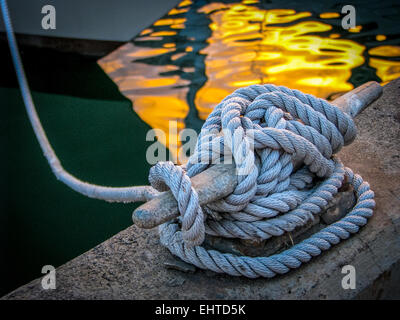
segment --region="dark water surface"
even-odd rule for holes
[[[0,296],[33,279],[41,276],[41,267],[47,264],[58,266],[95,246],[131,224],[131,213],[137,205],[108,203],[84,197],[57,181],[42,153],[26,114],[6,44],[2,44],[0,51],[2,71],[0,78],[0,98],[3,115],[0,119],[0,147],[1,151],[0,198]],[[145,135],[150,127],[131,111],[131,103],[118,92],[117,88],[96,63],[97,59],[69,53],[61,53],[53,50],[21,47],[22,57],[39,115],[49,139],[66,169],[81,179],[94,183],[113,186],[139,185],[147,183],[149,166],[145,160],[144,155],[149,144],[145,140]]]

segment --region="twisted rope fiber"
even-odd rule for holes
[[[322,99],[280,86],[268,85],[251,86],[237,90],[217,105],[204,123],[198,139],[195,152],[190,158],[186,167],[175,166],[172,162],[160,162],[150,169],[149,180],[151,185],[159,191],[171,190],[178,203],[180,217],[159,227],[161,243],[181,259],[198,267],[234,276],[259,277],[273,277],[298,267],[358,231],[372,215],[375,204],[374,195],[367,182],[344,166],[334,155],[343,146],[353,141],[357,133],[352,118],[335,106]],[[228,238],[263,240],[289,232],[306,224],[322,211],[338,191],[345,180],[354,188],[357,200],[356,205],[346,216],[283,252],[266,257],[256,257],[240,256],[207,249],[202,246],[206,234]],[[190,177],[202,172],[218,160],[223,161],[231,153],[237,169],[238,183],[233,193],[223,199],[200,207],[196,190],[192,187]],[[299,169],[293,164],[303,164]],[[215,151],[215,146],[222,148]]]

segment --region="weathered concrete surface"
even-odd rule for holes
[[[5,296],[4,299],[256,299],[314,299],[383,298],[400,298],[400,292],[400,95],[400,78],[385,86],[383,96],[355,120],[360,134],[353,144],[341,151],[340,156],[344,163],[363,176],[371,185],[375,192],[377,205],[374,216],[360,232],[302,267],[285,275],[270,279],[259,279],[253,280],[226,276],[200,270],[186,273],[166,268],[163,262],[170,258],[170,253],[159,244],[156,230],[143,230],[133,226],[121,232],[115,236],[57,269],[57,289],[45,291],[41,287],[39,278]],[[341,286],[342,277],[341,268],[348,264],[354,265],[357,273],[357,288],[353,290],[344,290]]]

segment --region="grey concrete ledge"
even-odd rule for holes
[[[345,165],[362,175],[365,180],[369,182],[376,195],[376,209],[373,217],[360,232],[294,271],[272,279],[254,279],[238,278],[197,270],[193,274],[165,268],[164,261],[170,259],[170,253],[160,245],[156,230],[142,230],[133,225],[89,251],[61,266],[57,270],[57,290],[42,290],[41,279],[37,279],[4,296],[3,299],[303,299],[400,298],[400,98],[400,78],[385,86],[383,96],[359,116],[356,121],[359,134],[355,142],[341,151],[339,155]],[[343,275],[341,272],[343,265],[352,264],[356,269],[357,281],[355,290],[344,290],[341,285]]]

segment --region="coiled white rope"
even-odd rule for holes
[[[345,167],[332,155],[355,138],[356,132],[352,119],[333,105],[322,99],[280,86],[268,85],[257,85],[237,90],[217,105],[204,124],[197,142],[196,152],[190,158],[186,168],[173,165],[169,162],[159,163],[151,169],[149,179],[154,188],[147,186],[116,188],[93,185],[80,180],[65,171],[50,144],[43,129],[34,106],[19,54],[7,6],[6,0],[0,0],[3,17],[14,64],[27,112],[33,128],[44,154],[57,178],[73,189],[89,197],[110,201],[131,202],[151,200],[162,191],[170,189],[178,202],[181,217],[159,227],[161,241],[174,255],[201,268],[236,276],[257,277],[272,277],[298,267],[359,230],[373,214],[374,194],[360,176]],[[206,249],[201,246],[206,234],[223,237],[262,240],[281,235],[305,224],[323,209],[338,191],[345,178],[354,189],[357,197],[357,204],[345,217],[284,252],[267,257],[255,257],[239,256]],[[225,198],[200,207],[196,191],[192,188],[190,178],[206,169],[217,160],[223,160],[224,154],[215,151],[214,145],[226,146],[232,154],[239,173],[237,186],[232,194]],[[296,171],[292,163],[302,161],[305,165]]]
[[[235,276],[258,277],[272,277],[298,267],[359,230],[373,214],[374,194],[360,176],[355,174],[332,155],[355,138],[356,132],[352,119],[335,106],[322,99],[283,87],[271,85],[256,85],[237,90],[222,101],[209,116],[202,128],[195,153],[189,160],[186,171],[170,162],[159,163],[151,168],[149,180],[153,186],[160,191],[170,188],[178,203],[180,218],[161,225],[159,229],[162,244],[178,257],[201,268]],[[239,256],[206,249],[201,246],[206,234],[228,238],[263,240],[278,236],[304,225],[316,215],[320,213],[341,187],[345,177],[356,192],[357,202],[354,208],[343,218],[286,251],[267,257],[255,257]],[[238,185],[232,194],[225,198],[201,207],[195,190],[191,185],[190,177],[204,170],[224,154],[216,153],[208,146],[217,144],[228,145],[237,166],[243,174],[238,176]],[[305,165],[298,170],[294,170],[293,163],[300,161]]]

